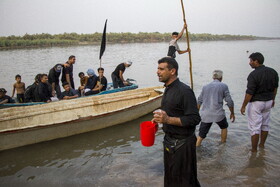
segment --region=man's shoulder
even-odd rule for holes
[[[186,84],[180,81],[179,80],[177,84],[176,84],[179,90],[185,92],[193,92],[191,88],[189,88],[191,87]]]

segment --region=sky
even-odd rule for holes
[[[102,32],[105,20],[108,19],[107,28],[107,32],[130,32],[134,33],[143,32],[158,32],[163,33],[176,31],[180,31],[183,26],[183,16],[180,0],[0,0],[0,36],[8,36],[12,35],[21,36],[25,34],[47,33],[51,34],[72,33],[71,32],[88,34],[86,33]],[[249,35],[271,37],[280,37],[280,0],[183,0],[185,8],[188,31],[192,33],[226,34],[239,35]]]

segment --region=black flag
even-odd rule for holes
[[[107,19],[106,19],[104,28],[103,33],[101,44],[100,53],[99,58],[100,60],[105,50],[106,46],[106,33]]]

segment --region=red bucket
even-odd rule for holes
[[[157,124],[150,121],[145,121],[140,124],[140,137],[142,145],[148,147],[153,145],[155,140],[155,134],[157,131]]]

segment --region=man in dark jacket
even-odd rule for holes
[[[48,78],[47,74],[42,74],[41,79],[41,81],[38,86],[39,101],[42,102],[51,102],[51,99],[52,95],[50,86],[48,82]]]
[[[159,78],[159,81],[165,83],[165,89],[161,104],[161,112],[155,111],[152,121],[158,123],[162,123],[165,134],[164,139],[164,169],[165,173],[164,180],[164,186],[166,187],[175,186],[173,187],[182,186],[200,187],[200,184],[197,178],[196,143],[195,129],[201,120],[197,106],[196,98],[191,88],[182,82],[177,78],[178,72],[178,63],[174,58],[168,57],[158,60],[158,69],[157,73]]]

